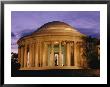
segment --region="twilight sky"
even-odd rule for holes
[[[21,37],[29,34],[36,30],[44,24],[50,22],[55,21],[59,21],[64,22],[74,27],[80,32],[84,34],[98,38],[100,37],[100,12],[98,11],[12,11],[11,14],[11,46],[12,52],[16,52],[17,54],[17,46],[18,48],[16,41],[17,43],[17,40]]]

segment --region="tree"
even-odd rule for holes
[[[90,68],[99,68],[100,64],[100,60],[99,62],[98,58],[97,45],[101,44],[100,43],[100,40],[96,38],[93,38],[89,36],[87,37],[82,37],[84,41],[83,47],[84,49],[84,53],[83,54],[86,58],[88,65]]]
[[[18,54],[17,53],[13,53],[12,51],[11,56],[11,68],[12,72],[14,72],[20,68],[20,64],[18,62]]]

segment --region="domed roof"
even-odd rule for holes
[[[81,36],[84,34],[82,34],[76,30],[76,29],[69,25],[63,22],[57,21],[52,21],[54,22],[49,22],[40,27],[39,29],[32,33],[32,35],[72,35],[77,36]]]

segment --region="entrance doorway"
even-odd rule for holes
[[[59,53],[54,53],[55,62],[55,66],[58,66],[58,61]]]
[[[59,63],[58,57],[59,59],[59,53],[57,52],[58,53],[54,53],[55,65],[56,66],[58,66],[58,61]],[[61,58],[61,66],[64,66],[64,58],[62,53]]]

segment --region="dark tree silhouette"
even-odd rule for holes
[[[88,64],[90,68],[99,68],[100,66],[100,61],[98,59],[98,54],[97,47],[100,43],[100,40],[96,38],[93,38],[89,36],[87,37],[82,37],[84,41],[83,47],[84,45],[84,51],[83,55],[86,57]]]
[[[13,53],[12,51],[11,56],[11,69],[12,73],[14,73],[20,68],[20,64],[18,62],[18,54],[17,53]]]

